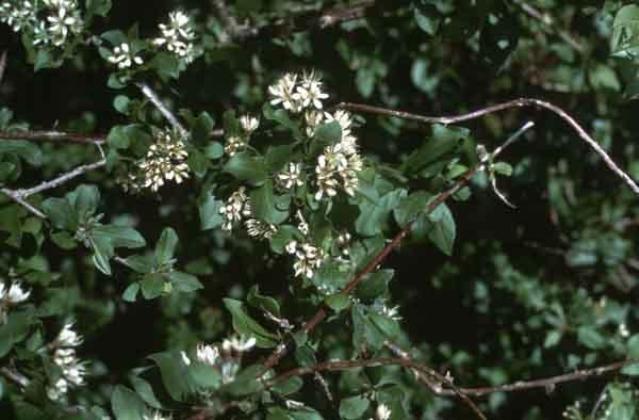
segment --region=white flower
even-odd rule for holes
[[[242,128],[247,134],[250,134],[259,128],[260,123],[258,118],[250,116],[251,115],[244,115],[240,117],[239,121]]]
[[[47,17],[48,27],[47,29],[51,38],[53,45],[58,46],[62,46],[67,40],[69,34],[74,33],[76,34],[81,32],[83,24],[77,4],[72,1],[57,1],[55,2],[49,2],[49,6],[56,9]]]
[[[84,384],[84,378],[86,375],[86,369],[84,365],[76,356],[75,348],[57,348],[54,353],[53,360],[56,365],[61,369],[63,377],[65,378],[69,385],[80,386]]]
[[[76,347],[80,345],[83,341],[82,336],[77,333],[73,330],[73,323],[65,323],[65,324],[55,340],[56,345],[63,347]]]
[[[301,109],[301,104],[295,92],[297,80],[297,75],[290,73],[288,73],[283,76],[274,84],[269,87],[268,90],[271,96],[270,104],[274,106],[281,104],[284,109],[294,112],[299,112]]]
[[[151,414],[144,414],[143,416],[143,420],[171,420],[171,416],[166,417],[159,411],[155,411]]]
[[[163,47],[168,51],[183,59],[186,63],[190,63],[195,59],[196,53],[194,44],[195,36],[190,17],[181,11],[174,11],[169,14],[169,23],[159,25],[161,36],[154,39],[153,44],[159,47]]]
[[[304,114],[306,126],[306,133],[308,137],[313,137],[317,128],[324,121],[325,113],[315,110],[309,110]]]
[[[377,311],[379,314],[396,321],[403,319],[399,313],[399,306],[389,307],[381,300],[376,300],[373,305],[373,309]]]
[[[247,220],[245,223],[246,230],[247,229],[248,236],[260,239],[268,239],[272,237],[278,231],[277,226],[263,222],[260,220],[252,218]]]
[[[53,385],[48,387],[46,392],[49,399],[53,401],[59,401],[67,394],[69,386],[68,382],[63,378],[59,378]]]
[[[245,139],[239,136],[231,135],[227,140],[226,144],[224,148],[225,153],[230,157],[234,156],[237,152],[246,147],[247,143],[246,143]]]
[[[142,58],[132,53],[130,44],[126,43],[123,43],[113,48],[111,55],[106,59],[111,63],[117,66],[121,70],[131,68],[134,64],[139,65],[143,64]]]
[[[199,362],[212,366],[216,365],[220,355],[219,350],[216,346],[200,344],[198,344],[196,351],[196,357]]]
[[[302,233],[306,237],[309,233],[310,229],[309,225],[303,216],[300,210],[299,209],[296,213],[296,217],[298,220],[298,225],[297,227],[301,234]]]
[[[295,259],[293,266],[296,277],[301,277],[312,278],[316,270],[322,265],[324,258],[324,254],[322,250],[310,244],[306,243],[299,244],[295,241],[292,241],[287,244],[285,248],[288,253],[294,255]]]
[[[222,344],[222,347],[225,352],[229,353],[233,350],[239,353],[242,353],[248,351],[253,348],[256,344],[256,339],[253,337],[247,338],[239,336],[233,336],[229,339],[225,339]]]
[[[156,191],[165,184],[166,181],[171,181],[179,184],[189,177],[189,167],[186,162],[188,155],[184,144],[181,139],[181,136],[169,130],[165,130],[160,133],[155,143],[149,147],[146,158],[138,162],[138,167],[141,172],[141,186]]]
[[[315,199],[319,201],[325,196],[332,197],[336,195],[339,187],[350,196],[353,196],[359,184],[358,173],[363,169],[363,163],[360,156],[352,150],[348,150],[341,147],[342,143],[332,146],[328,146],[318,158],[317,164],[315,170],[318,190],[315,195]]]
[[[286,166],[284,170],[277,174],[276,178],[279,185],[286,190],[290,190],[297,186],[303,186],[303,181],[301,177],[302,165],[301,163],[289,162]]]
[[[29,297],[31,292],[24,289],[23,288],[20,282],[16,282],[11,284],[11,285],[6,293],[5,300],[9,303],[14,305],[26,301]]]
[[[180,354],[182,361],[185,364],[183,365],[189,366],[191,365],[191,361],[185,351],[181,351]]]
[[[618,327],[618,332],[620,336],[625,338],[629,337],[630,333],[625,322],[622,322]]]
[[[377,407],[375,414],[375,420],[389,420],[391,416],[392,412],[389,407],[384,404],[379,404]]]
[[[322,83],[317,75],[313,72],[303,75],[300,83],[295,92],[294,97],[300,104],[301,108],[307,108],[310,106],[320,110],[323,108],[322,100],[326,99],[330,96],[322,91]]]
[[[0,4],[0,21],[9,25],[14,32],[19,32],[24,27],[35,24],[37,18],[32,1],[26,0],[16,6],[6,1]]]
[[[241,187],[236,191],[227,199],[226,204],[219,209],[220,214],[224,217],[225,221],[222,226],[222,229],[226,231],[231,231],[234,225],[240,222],[246,216],[250,216],[250,205],[248,197],[246,196],[244,187]]]

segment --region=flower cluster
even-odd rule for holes
[[[379,404],[376,409],[374,417],[369,420],[388,420],[390,419],[392,414],[392,410],[387,406],[384,404]]]
[[[226,154],[229,156],[233,156],[239,151],[243,150],[248,144],[251,135],[259,126],[259,119],[249,115],[244,115],[239,118],[241,132],[232,134],[227,139],[226,144],[224,149]]]
[[[284,170],[277,174],[276,179],[281,188],[287,190],[291,190],[296,187],[303,186],[302,171],[302,164],[298,162],[289,162],[286,166]]]
[[[313,277],[316,270],[320,268],[325,258],[323,250],[309,243],[299,243],[296,241],[291,241],[286,246],[286,251],[295,257],[295,261],[293,265],[295,276],[300,277],[305,277],[309,279]]]
[[[297,113],[310,108],[319,110],[323,109],[323,100],[328,98],[328,94],[322,91],[322,83],[318,75],[312,72],[300,76],[290,73],[286,74],[269,87],[269,92],[271,96],[270,104],[274,106],[280,106],[289,111]]]
[[[131,68],[133,64],[138,65],[143,65],[143,59],[132,51],[131,45],[125,42],[117,46],[115,46],[113,50],[107,58],[108,61],[116,66],[119,70],[123,70]]]
[[[79,5],[77,0],[44,0],[40,3],[32,0],[14,1],[5,1],[0,4],[0,22],[6,23],[16,32],[25,31],[33,40],[33,45],[52,45],[56,47],[62,47],[72,35],[77,35],[81,33],[84,25]]]
[[[9,308],[24,302],[29,298],[31,292],[24,289],[20,282],[14,282],[8,288],[4,283],[0,282],[0,321],[4,322]]]
[[[59,401],[65,397],[68,392],[69,388],[74,387],[83,386],[86,373],[86,368],[83,362],[80,361],[76,354],[76,348],[82,343],[83,339],[78,333],[73,330],[73,324],[67,322],[56,338],[51,344],[54,349],[53,358],[54,364],[60,369],[61,375],[52,385],[47,388],[47,396],[54,401]]]
[[[196,349],[196,358],[199,362],[210,366],[219,370],[222,378],[222,383],[225,384],[232,382],[235,378],[235,376],[239,370],[242,354],[251,350],[256,344],[256,339],[252,337],[242,337],[234,336],[224,340],[220,346],[213,345],[199,344]]]
[[[231,196],[227,199],[226,204],[219,209],[219,213],[223,216],[224,220],[222,227],[223,230],[230,232],[236,224],[242,221],[246,217],[250,217],[251,213],[249,199],[245,192],[245,188],[241,186],[238,190],[231,194]]]
[[[179,184],[189,177],[189,168],[187,163],[188,153],[182,140],[182,136],[175,131],[165,130],[160,132],[156,139],[156,142],[149,147],[146,157],[137,163],[138,172],[130,174],[128,179],[121,181],[125,189],[135,192],[145,189],[156,191],[167,182],[171,181]]]
[[[158,47],[164,48],[168,51],[183,59],[186,63],[190,63],[194,60],[196,55],[194,43],[195,35],[190,17],[181,11],[174,11],[169,14],[169,19],[168,23],[163,23],[159,25],[161,35],[153,40],[153,44]]]

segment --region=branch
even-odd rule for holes
[[[636,360],[624,360],[593,368],[577,370],[573,372],[550,377],[527,381],[520,381],[513,383],[492,387],[458,388],[462,393],[472,396],[482,396],[493,393],[500,392],[515,392],[538,388],[552,389],[557,385],[568,382],[581,381],[595,377],[602,376],[608,373],[617,371],[628,365],[639,362]],[[442,390],[442,395],[451,395],[451,390]]]
[[[46,219],[46,215],[34,206],[27,202],[26,199],[30,196],[59,186],[85,173],[104,166],[106,165],[106,160],[102,158],[102,160],[89,164],[79,166],[70,171],[59,176],[51,180],[45,181],[33,187],[25,189],[12,190],[7,188],[1,188],[0,191],[12,200],[26,208],[29,212],[42,219]]]
[[[435,378],[442,383],[449,387],[449,391],[460,398],[475,414],[480,419],[486,420],[485,416],[472,400],[459,389],[453,385],[450,380],[427,366],[419,364],[409,359],[399,357],[397,358],[383,357],[374,359],[362,360],[346,360],[326,362],[306,367],[298,367],[285,372],[279,375],[267,382],[266,387],[270,387],[280,382],[292,377],[313,374],[325,371],[340,371],[368,367],[375,367],[393,365],[398,365],[408,369],[415,370],[425,375]]]
[[[0,374],[9,380],[22,388],[26,388],[29,384],[29,379],[20,373],[14,370],[10,369],[6,367],[0,367]]]
[[[495,113],[514,108],[532,107],[537,108],[542,108],[550,111],[557,115],[572,127],[583,141],[584,141],[602,158],[610,170],[618,176],[631,188],[633,192],[639,195],[639,185],[611,159],[607,153],[586,131],[574,118],[561,108],[551,103],[541,100],[533,98],[521,98],[479,109],[465,114],[450,116],[432,117],[434,116],[424,116],[401,111],[361,104],[349,103],[340,103],[337,107],[361,113],[365,113],[382,115],[420,122],[429,124],[438,123],[447,125],[476,119],[486,115]]]
[[[550,14],[541,12],[528,3],[521,0],[514,0],[514,3],[518,5],[527,15],[539,21],[549,29],[557,34],[568,44],[574,49],[580,53],[585,53],[585,47],[578,41],[574,37],[571,33],[563,29],[556,27],[554,18]]]
[[[105,143],[106,139],[106,135],[96,134],[84,134],[64,132],[54,131],[14,131],[12,132],[0,132],[0,140],[25,140],[34,141],[73,142],[78,143],[101,144]]]
[[[400,245],[403,240],[410,232],[415,219],[406,225],[356,276],[351,279],[340,293],[348,295],[363,281],[366,276],[372,272],[387,258],[390,253]],[[457,180],[449,189],[439,194],[429,202],[423,214],[428,215],[434,211],[443,203],[469,183],[473,176],[484,169],[488,159],[485,159],[462,175]],[[289,344],[282,343],[269,355],[264,364],[264,369],[257,377],[263,377],[266,372],[277,364],[289,351],[290,341]],[[313,317],[303,325],[302,330],[305,333],[309,333],[326,318],[329,312],[327,308],[321,306]],[[533,127],[534,123],[528,122],[505,142],[502,146],[495,150],[490,156],[491,160],[495,158],[501,153],[527,130]]]
[[[140,82],[135,84],[140,88],[142,92],[160,112],[165,118],[180,134],[184,138],[188,137],[188,132],[180,122],[177,118],[160,99],[156,93],[146,83]]]

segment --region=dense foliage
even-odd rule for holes
[[[639,180],[639,151],[636,142],[639,83],[639,6],[626,1],[492,0],[209,0],[0,0],[0,417],[23,419],[174,419],[239,418],[296,419],[512,418],[639,419],[639,335],[637,234],[639,213],[631,179],[619,179],[619,170]],[[465,115],[459,119],[419,117]]]

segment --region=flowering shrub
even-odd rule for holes
[[[528,418],[629,419],[638,418],[639,333],[633,301],[637,283],[636,237],[639,160],[633,140],[634,110],[626,99],[636,97],[639,7],[610,0],[599,6],[543,2],[361,1],[283,1],[139,2],[100,0],[0,0],[0,193],[0,411],[2,418],[157,419],[259,418],[278,419]]]

